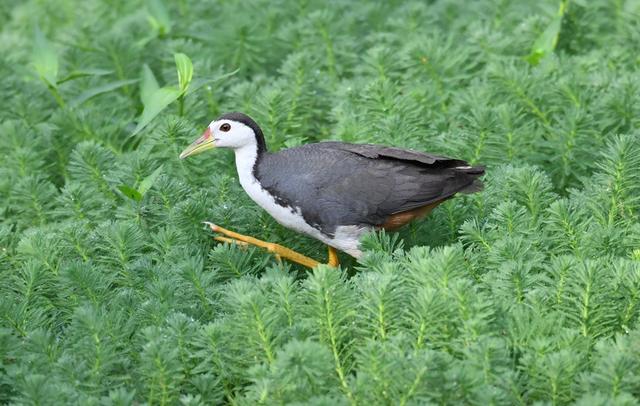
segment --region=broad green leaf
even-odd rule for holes
[[[135,189],[127,185],[122,184],[124,185],[119,185],[118,188],[124,195],[138,202],[141,201],[143,196]]]
[[[140,95],[143,106],[149,104],[151,97],[159,88],[158,83],[153,73],[147,64],[143,64],[142,76],[140,86]]]
[[[114,72],[110,70],[98,69],[84,69],[78,70],[72,72],[64,78],[57,81],[58,85],[67,81],[73,80],[81,77],[94,76],[102,76],[110,74]]]
[[[75,107],[98,95],[112,91],[117,89],[137,82],[139,79],[133,79],[129,80],[116,81],[109,83],[89,89],[85,91],[78,96],[71,102],[71,106]]]
[[[562,17],[556,16],[545,30],[536,41],[533,46],[531,53],[528,58],[529,62],[534,65],[538,64],[540,60],[554,52],[561,26]]]
[[[138,192],[143,196],[145,195],[147,191],[151,188],[161,173],[163,168],[162,164],[161,166],[156,169],[152,174],[148,176],[140,182],[140,184],[138,188]]]
[[[533,45],[531,52],[527,59],[532,65],[536,65],[545,57],[553,53],[557,44],[559,38],[559,34],[561,29],[562,21],[568,5],[568,0],[562,0],[560,4],[558,13],[542,33],[536,40]]]
[[[132,135],[136,134],[140,131],[154,119],[161,111],[178,98],[181,94],[180,90],[175,87],[163,87],[154,92],[149,98],[148,102],[144,107],[143,112],[139,118],[138,123]]]
[[[183,95],[187,90],[192,79],[193,75],[193,66],[191,61],[189,57],[182,53],[178,53],[174,54],[175,61],[178,75],[179,83],[179,87]]]
[[[32,58],[35,68],[42,80],[52,87],[56,87],[58,71],[59,68],[58,57],[54,48],[37,26],[35,32],[34,44]]]
[[[169,33],[171,30],[172,23],[167,8],[161,0],[147,0],[147,7],[149,14],[149,21],[152,26],[157,30],[160,36],[163,36]]]

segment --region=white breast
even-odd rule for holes
[[[368,229],[354,226],[346,226],[338,227],[333,238],[325,235],[305,222],[299,207],[284,207],[278,204],[273,196],[263,188],[253,174],[253,168],[257,158],[257,151],[255,145],[248,145],[235,150],[235,158],[240,184],[251,199],[270,214],[276,221],[286,227],[308,235],[345,252],[355,257],[359,257],[362,253],[359,249],[359,239]]]
[[[236,158],[236,165],[240,183],[247,194],[260,206],[264,209],[277,221],[284,226],[305,233],[310,234],[318,231],[305,222],[300,212],[300,209],[294,207],[290,208],[279,205],[271,194],[263,188],[253,174],[253,169],[257,156],[256,147],[249,145],[235,150]]]

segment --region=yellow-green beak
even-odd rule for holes
[[[209,126],[207,128],[201,137],[196,140],[179,155],[180,159],[183,159],[189,156],[197,154],[202,152],[206,150],[212,149],[215,147],[213,138]]]

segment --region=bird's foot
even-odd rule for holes
[[[238,240],[231,238],[219,236],[215,236],[214,239],[215,240],[223,243],[234,244],[245,247],[247,247],[249,244],[243,241]]]
[[[286,259],[310,268],[313,268],[320,264],[318,261],[278,244],[263,241],[250,236],[243,235],[226,229],[209,222],[204,222],[214,233],[218,233],[224,235],[214,237],[215,240],[226,243],[235,243],[244,246],[252,245],[263,248],[272,253],[279,259]],[[338,266],[337,255],[334,248],[333,258],[330,247],[329,265],[334,266]]]

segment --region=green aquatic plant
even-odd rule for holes
[[[0,404],[198,405],[221,404],[507,404],[637,404],[640,399],[640,95],[639,87],[640,7],[637,1],[580,0],[508,1],[305,2],[260,0],[203,1],[0,1],[0,223]],[[322,266],[310,271],[279,261],[261,250],[216,243],[201,222],[207,220],[317,257],[323,245],[283,228],[253,204],[239,186],[231,155],[221,152],[184,161],[177,156],[219,113],[241,110],[258,120],[272,150],[325,140],[387,144],[458,157],[487,166],[484,192],[451,200],[399,233],[367,235],[364,256],[358,262],[342,255],[342,269]]]

